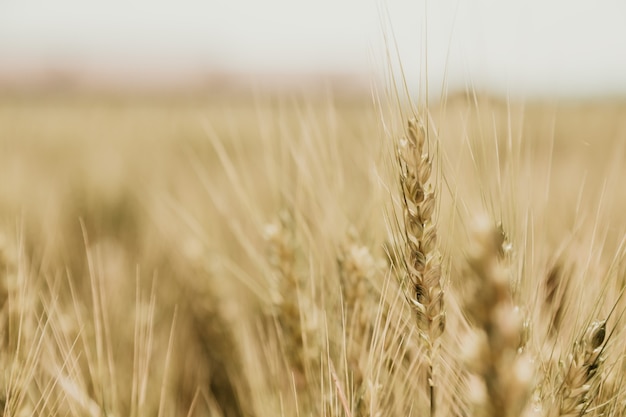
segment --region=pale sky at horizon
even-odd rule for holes
[[[445,76],[452,86],[475,85],[514,93],[626,95],[626,2],[616,0],[584,1],[547,0],[508,1],[504,0],[430,0],[426,6],[424,1],[388,0],[326,0],[308,1],[286,0],[238,0],[182,1],[118,0],[102,1],[58,0],[54,2],[38,0],[1,0],[0,5],[0,73],[22,71],[34,73],[48,69],[62,69],[118,75],[130,74],[151,77],[173,77],[201,72],[276,73],[383,73],[385,68],[383,33],[395,34],[403,65],[412,86],[423,85],[424,56],[428,56],[430,90],[438,90]],[[425,52],[425,21],[428,25],[428,53]]]

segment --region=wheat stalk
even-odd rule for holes
[[[520,416],[526,406],[533,374],[528,355],[519,353],[523,332],[523,321],[519,311],[512,302],[509,276],[506,269],[502,264],[502,254],[503,236],[486,217],[479,219],[474,228],[472,245],[468,258],[468,264],[471,269],[465,303],[466,311],[474,326],[470,332],[464,345],[466,365],[469,372],[470,399],[474,408],[472,416],[507,417]]]
[[[294,217],[290,213],[282,210],[277,221],[266,226],[264,233],[268,249],[269,263],[273,270],[276,284],[272,296],[274,312],[279,329],[282,346],[291,375],[290,379],[299,395],[297,407],[303,410],[324,407],[318,403],[316,397],[325,351],[324,341],[323,314],[314,297],[309,291],[314,284],[310,277],[298,269],[298,250]]]
[[[581,416],[587,414],[591,403],[597,391],[599,382],[596,376],[603,361],[602,353],[604,348],[606,333],[606,321],[592,322],[587,329],[584,336],[574,344],[572,351],[568,356],[564,368],[564,379],[558,391],[558,407],[553,408],[551,416]]]
[[[420,338],[425,345],[428,371],[427,379],[429,387],[430,415],[434,415],[436,411],[435,398],[437,352],[439,345],[439,339],[445,328],[444,292],[442,288],[441,258],[437,246],[437,228],[433,216],[436,203],[436,192],[431,183],[432,160],[425,146],[427,142],[426,132],[423,125],[414,118],[408,121],[407,135],[400,141],[398,157],[400,168],[400,181],[403,199],[405,248],[404,255],[405,273],[410,285],[408,300],[415,313]]]
[[[377,274],[383,271],[383,267],[380,261],[375,258],[368,247],[359,243],[355,236],[351,236],[339,247],[338,265],[342,288],[343,299],[346,313],[346,335],[347,339],[346,354],[346,361],[351,372],[352,382],[354,389],[354,401],[357,415],[366,415],[372,403],[371,398],[370,379],[366,353],[372,342],[374,327],[376,320],[377,309],[382,307],[377,304],[378,297],[375,293],[373,282]],[[384,307],[380,312],[383,316],[387,316]]]
[[[274,272],[276,280],[272,300],[282,333],[285,352],[288,356],[289,363],[296,375],[296,379],[304,379],[305,367],[303,353],[303,346],[299,299],[298,294],[301,284],[300,280],[295,271],[295,245],[290,217],[286,212],[282,212],[278,220],[265,226],[264,235],[268,249],[269,263]]]

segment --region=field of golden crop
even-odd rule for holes
[[[494,98],[457,95],[418,111],[396,107],[393,100],[336,96],[265,95],[210,98],[3,94],[0,98],[0,401],[4,416],[226,416],[576,416],[626,416],[624,301],[622,294],[626,281],[626,104],[618,102],[511,103]]]

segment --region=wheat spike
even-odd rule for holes
[[[466,362],[470,375],[470,399],[474,409],[473,416],[498,417],[509,417],[520,416],[526,407],[533,375],[532,369],[527,353],[520,354],[519,349],[523,331],[523,321],[520,313],[512,301],[508,270],[503,266],[502,246],[504,242],[502,233],[486,218],[480,218],[475,227],[468,262],[471,272],[468,277],[469,281],[469,290],[465,301],[466,311],[474,326],[464,345]]]
[[[602,356],[606,335],[606,321],[598,321],[590,324],[583,337],[574,344],[572,351],[568,356],[564,368],[564,379],[558,392],[559,406],[554,408],[553,416],[581,416],[587,414],[591,403],[595,397],[599,386],[599,381],[596,377],[603,360]]]
[[[430,415],[435,413],[436,364],[440,337],[445,329],[446,317],[444,305],[444,293],[442,286],[441,256],[437,248],[437,228],[434,218],[434,212],[436,204],[436,192],[431,182],[432,160],[426,148],[427,142],[426,130],[422,124],[414,118],[408,121],[406,136],[400,141],[398,157],[401,170],[400,178],[403,200],[405,244],[405,273],[410,285],[408,299],[415,312],[419,335],[426,348],[426,358],[428,369],[427,377],[430,390]]]

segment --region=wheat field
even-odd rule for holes
[[[379,97],[325,94],[141,96],[78,94],[4,94],[0,99],[0,401],[4,416],[268,416],[624,416],[626,407],[624,314],[626,203],[626,104],[616,101],[517,102],[472,94],[451,96],[426,108]]]

